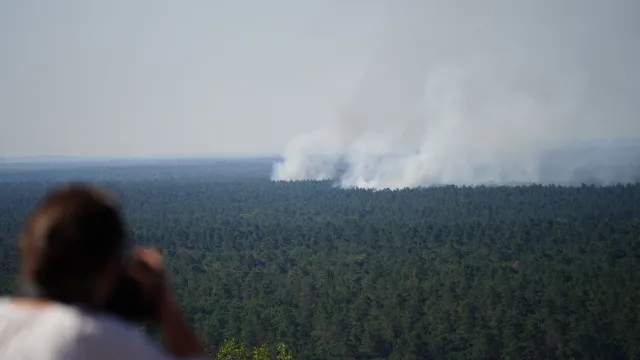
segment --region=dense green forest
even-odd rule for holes
[[[553,186],[489,187],[440,187],[392,191],[340,190],[329,181],[271,182],[260,163],[250,172],[245,164],[234,170],[201,171],[192,176],[151,176],[127,178],[81,176],[85,180],[99,180],[121,193],[133,240],[140,244],[151,244],[162,249],[172,272],[174,286],[189,316],[212,349],[218,349],[225,339],[233,338],[247,346],[286,343],[297,359],[640,359],[640,185],[563,187]],[[0,284],[3,294],[11,291],[17,264],[16,234],[29,210],[50,186],[74,175],[57,171],[53,177],[31,175],[25,180],[17,180],[25,175],[0,176]]]

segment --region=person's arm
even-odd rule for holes
[[[157,322],[164,334],[164,345],[166,352],[178,358],[187,357],[201,357],[205,354],[204,347],[193,329],[187,322],[169,285],[164,262],[161,255],[157,250],[150,248],[136,250],[137,264],[130,269],[130,274],[140,282],[146,290],[147,296],[157,303]]]
[[[85,327],[81,340],[76,343],[73,350],[79,359],[106,360],[207,360],[208,357],[197,351],[188,351],[191,345],[194,350],[198,348],[193,344],[185,346],[178,344],[175,351],[171,352],[142,333],[134,325],[106,315],[96,317],[95,321],[83,323]],[[169,327],[179,331],[180,327],[172,323]],[[195,335],[192,340],[198,341]]]
[[[175,298],[171,295],[164,295],[160,305],[159,314],[159,324],[164,333],[164,346],[167,352],[177,357],[197,357],[204,356],[204,349],[196,333],[187,322]]]

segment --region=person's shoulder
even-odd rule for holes
[[[153,343],[142,334],[133,326],[111,317],[92,313],[78,307],[64,304],[54,303],[43,306],[32,306],[16,303],[6,298],[0,298],[0,335],[5,341],[0,343],[0,354],[10,348],[35,357],[44,356],[51,357],[54,353],[63,358],[112,359],[124,360],[133,359],[165,359],[163,353],[153,347]],[[20,332],[20,336],[14,336],[15,332]],[[37,346],[32,345],[37,342]]]
[[[11,301],[12,299],[12,297],[6,296],[0,296],[0,311],[4,312],[6,311],[10,311],[13,309],[13,305]]]
[[[4,312],[9,311],[11,305],[10,300],[12,298],[5,296],[0,296],[0,312]]]

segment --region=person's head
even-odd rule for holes
[[[101,189],[84,185],[72,185],[53,190],[35,210],[28,219],[20,235],[21,265],[21,281],[37,286],[43,297],[60,302],[79,304],[94,308],[101,308],[109,295],[119,273],[125,247],[125,228],[115,197]]]

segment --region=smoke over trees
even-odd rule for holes
[[[379,47],[374,49],[356,91],[338,112],[315,130],[292,139],[283,154],[283,160],[274,166],[273,180],[335,179],[341,187],[396,188],[440,184],[576,183],[587,182],[600,184],[635,181],[639,180],[640,124],[638,117],[640,75],[634,68],[640,61],[640,47],[636,38],[640,28],[634,18],[640,9],[640,4],[632,1],[602,1],[458,2],[405,0],[388,2],[385,22],[380,24]]]

